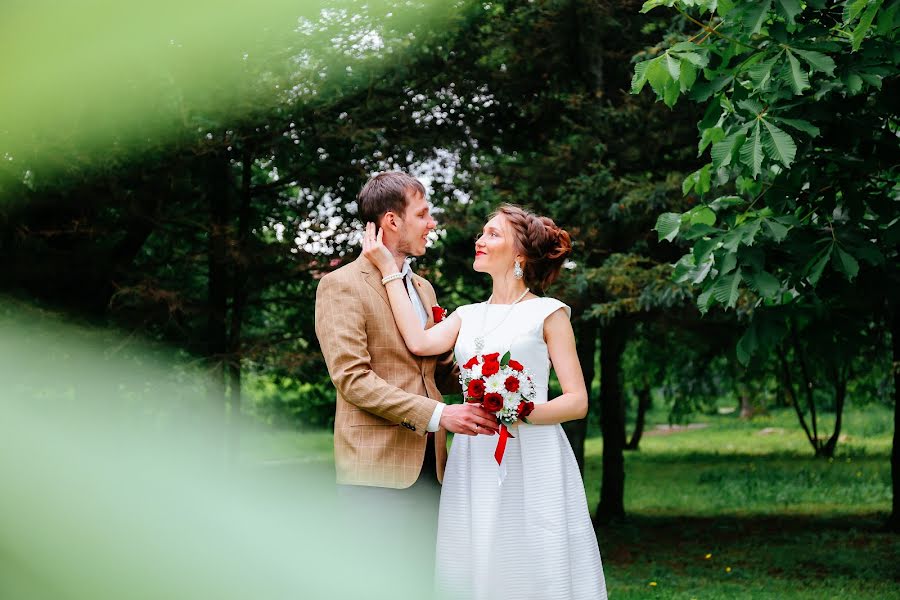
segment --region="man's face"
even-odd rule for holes
[[[423,194],[415,191],[408,198],[406,209],[400,221],[400,226],[398,231],[399,239],[397,246],[398,251],[409,256],[421,256],[425,253],[428,235],[436,226],[435,222],[430,215],[430,208]]]

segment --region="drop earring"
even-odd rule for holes
[[[517,279],[522,279],[524,274],[523,270],[520,263],[519,259],[516,259],[514,267],[514,277]]]

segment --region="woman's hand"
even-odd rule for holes
[[[407,292],[405,285],[395,276],[385,286],[393,316],[408,349],[414,354],[420,356],[429,356],[442,354],[453,347],[461,325],[460,319],[453,315],[430,328],[426,331],[412,304],[412,298]],[[367,223],[363,238],[363,256],[378,268],[383,278],[400,272],[396,258],[383,243],[383,229],[376,234],[374,223]],[[452,410],[447,413],[448,417],[454,414]],[[466,423],[473,427],[474,422]]]
[[[375,230],[376,228],[374,223],[368,222],[363,237],[363,255],[378,268],[383,277],[400,272],[395,259],[391,252],[383,243],[382,239],[384,230],[380,229],[376,235]]]

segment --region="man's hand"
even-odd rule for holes
[[[489,412],[479,405],[471,403],[447,405],[443,410],[440,421],[440,426],[453,433],[467,435],[476,435],[480,434],[493,435],[499,430],[495,415]]]

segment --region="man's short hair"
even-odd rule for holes
[[[426,192],[422,183],[414,177],[401,172],[384,172],[374,176],[364,185],[357,198],[359,216],[363,223],[372,222],[378,225],[381,218],[388,212],[393,212],[399,216],[403,217],[410,196],[417,192],[424,196]]]

